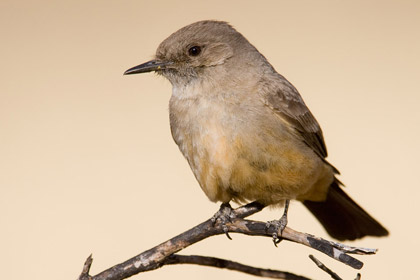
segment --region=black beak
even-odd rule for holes
[[[147,62],[131,68],[125,71],[124,74],[125,75],[135,74],[161,70],[166,69],[168,65],[172,64],[172,62],[165,62],[154,60],[150,60],[152,61]]]

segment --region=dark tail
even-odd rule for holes
[[[330,188],[326,200],[322,202],[304,201],[303,203],[310,211],[321,223],[329,234],[334,238],[341,240],[353,240],[367,236],[384,236],[388,235],[388,231],[385,228],[358,205],[343,191],[339,185],[338,181],[334,181]]]

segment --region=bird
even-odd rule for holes
[[[300,201],[321,223],[329,235],[338,240],[353,240],[367,236],[387,236],[388,231],[344,192],[342,184],[337,177],[340,172],[327,161],[327,151],[321,127],[295,87],[273,67],[261,53],[240,33],[226,21],[204,20],[186,26],[173,33],[160,44],[153,59],[124,71],[125,75],[154,72],[168,79],[172,86],[172,93],[169,103],[170,128],[174,140],[189,164],[200,186],[210,201],[228,205],[231,201],[239,203],[255,201],[265,206],[286,206],[282,218],[268,223],[268,228],[271,224],[282,231],[287,223],[287,212],[290,200]]]

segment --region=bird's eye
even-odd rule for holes
[[[190,48],[189,47],[188,54],[191,56],[198,56],[201,52],[201,47],[199,46],[194,46]]]

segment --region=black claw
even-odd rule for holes
[[[224,223],[222,226],[222,228],[223,230],[228,239],[232,240],[231,236],[229,235],[228,228]]]
[[[275,246],[275,247],[279,247],[276,245],[278,244],[284,239],[280,237],[278,237],[277,231],[274,231],[272,235],[272,239],[273,243]]]
[[[278,245],[283,239],[282,238],[278,238],[274,239],[273,237],[273,242],[275,247],[278,247]]]
[[[229,203],[223,203],[218,211],[211,219],[213,228],[215,226],[216,226],[217,221],[219,220],[221,224],[222,229],[228,239],[232,240],[228,232],[228,228],[225,223],[231,223],[233,218],[235,218],[235,216],[231,207]]]
[[[268,221],[265,226],[266,233],[268,233],[269,230],[272,225],[274,228],[274,230],[272,234],[272,240],[275,246],[277,247],[277,243],[278,245],[281,241],[283,239],[278,237],[278,233],[280,228],[280,225],[279,220],[274,220],[272,221]],[[282,231],[279,232],[282,233]]]
[[[278,241],[277,243],[278,238],[277,234],[275,231],[272,235],[272,240],[274,244],[275,247],[277,247]]]

